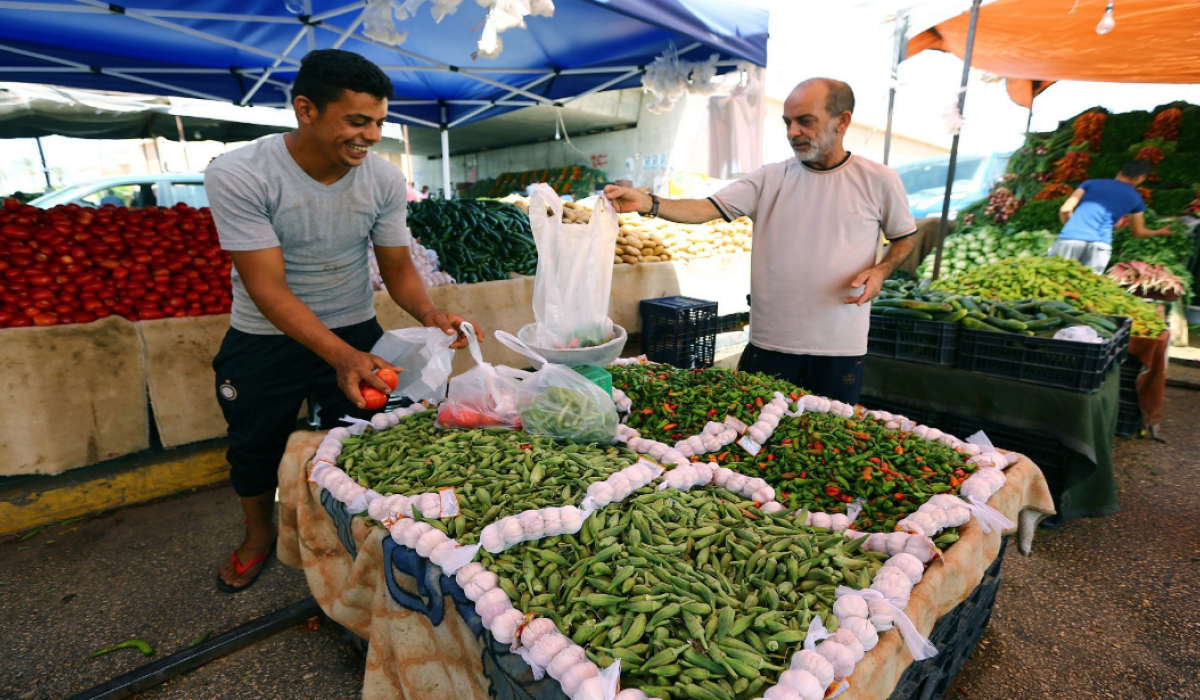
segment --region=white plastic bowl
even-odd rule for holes
[[[604,344],[585,348],[564,349],[544,348],[537,345],[534,341],[536,324],[528,324],[520,329],[517,338],[551,362],[571,366],[577,365],[606,366],[611,364],[620,357],[628,338],[626,330],[618,325],[613,326],[616,337]],[[536,368],[540,368],[540,363],[530,360]]]

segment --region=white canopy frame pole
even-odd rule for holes
[[[950,155],[942,211],[938,231],[932,279],[936,281],[939,277],[945,237],[948,231],[950,201],[954,182],[960,137],[959,133],[954,134]],[[972,0],[967,42],[964,53],[962,77],[957,105],[959,116],[963,113],[970,74],[972,56],[976,33],[981,0]]]
[[[447,110],[445,106],[441,107],[441,115],[442,123],[440,127],[442,158],[443,190],[443,196],[446,201],[453,199],[452,189],[450,181],[450,171],[449,130],[449,126],[446,122],[447,116]]]
[[[883,155],[883,165],[889,164],[893,127],[893,120],[895,101],[898,83],[898,75],[900,64],[903,59],[907,43],[907,33],[909,22],[907,9],[901,9],[895,15],[894,44],[891,68],[887,114]]]
[[[494,101],[488,101],[482,106],[460,117],[448,125],[449,128],[454,128],[470,120],[475,117],[488,111],[497,106],[516,104],[510,99],[516,96],[516,93],[511,93]],[[551,73],[540,77],[521,86],[522,90],[528,90],[536,86],[553,78],[555,74]]]
[[[238,103],[241,106],[246,106],[253,97],[266,82],[272,74],[281,64],[285,57],[287,57],[300,41],[307,33],[308,27],[304,26],[298,31],[283,52],[281,59],[276,59],[271,66],[264,71],[262,75]]]

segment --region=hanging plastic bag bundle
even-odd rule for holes
[[[476,363],[475,367],[450,380],[447,398],[438,409],[436,424],[438,428],[486,428],[521,429],[522,425],[517,408],[517,380],[504,375],[489,363],[484,362],[474,329],[469,322],[463,322],[462,331],[467,338],[469,350]]]
[[[608,314],[613,272],[612,256],[618,234],[619,224],[615,208],[603,195],[597,198],[590,224],[563,224],[563,202],[548,185],[542,183],[534,186],[530,204],[529,218],[538,253],[533,303],[536,324],[533,344],[539,347],[560,349],[592,347],[606,343],[615,337],[613,324]]]
[[[544,357],[512,335],[502,331],[496,331],[496,337],[503,344],[531,360],[543,363],[540,370],[526,374],[517,391],[517,404],[523,429],[528,434],[579,443],[613,444],[619,423],[615,404],[610,396],[600,387],[569,367],[548,362]]]

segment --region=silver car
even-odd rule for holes
[[[154,175],[132,175],[107,177],[84,183],[69,186],[42,196],[29,202],[33,206],[45,209],[73,203],[82,206],[98,207],[108,204],[138,208],[153,206],[169,207],[181,202],[195,208],[209,206],[204,186],[204,174],[184,173]]]

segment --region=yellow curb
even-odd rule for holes
[[[48,477],[48,486],[33,485],[16,493],[0,494],[0,536],[6,535],[118,507],[142,502],[196,488],[220,483],[227,480],[229,468],[225,458],[225,445],[221,445],[177,453],[165,452],[147,463],[131,468],[100,474],[84,479],[65,479]]]

